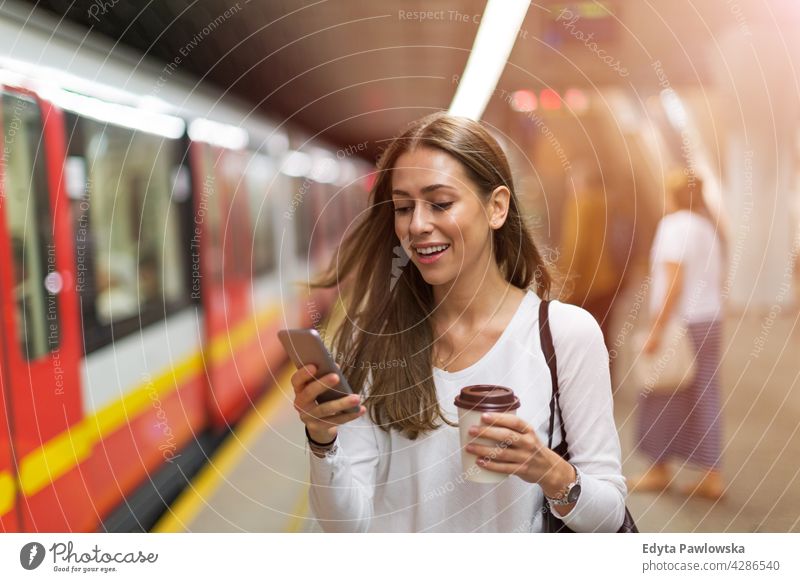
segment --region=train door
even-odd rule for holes
[[[237,188],[243,189],[244,165],[240,163],[240,153],[222,149],[202,142],[193,142],[191,146],[193,165],[195,169],[195,223],[200,235],[200,282],[202,303],[204,312],[204,358],[209,385],[208,406],[210,422],[219,429],[232,422],[247,403],[247,379],[243,376],[242,357],[237,355],[249,341],[251,333],[251,306],[249,278],[249,232],[242,206],[246,204],[246,193],[235,196]]]
[[[82,419],[78,365],[80,345],[74,271],[73,241],[71,237],[68,202],[61,186],[64,154],[63,120],[59,111],[22,90],[0,90],[0,114],[3,130],[0,212],[0,308],[4,409],[9,431],[1,427],[4,436],[10,433],[16,471],[14,504],[18,518],[9,517],[8,483],[9,455],[0,445],[0,510],[5,510],[2,523],[26,531],[66,531],[77,513],[91,511],[90,499],[80,493],[80,481],[64,479],[71,472],[74,479],[78,462],[89,453],[77,438],[71,440],[69,429]]]

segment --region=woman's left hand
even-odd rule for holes
[[[547,495],[554,496],[567,484],[574,480],[574,468],[539,440],[533,428],[521,418],[513,414],[505,413],[484,413],[481,417],[482,425],[470,427],[470,436],[474,438],[484,438],[498,442],[494,447],[473,442],[467,445],[466,451],[477,456],[478,465],[488,470],[508,474],[513,474],[528,482],[540,484]]]

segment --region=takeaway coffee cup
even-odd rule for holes
[[[493,385],[472,385],[463,388],[454,403],[458,410],[462,465],[467,480],[482,483],[497,483],[503,481],[508,475],[487,470],[476,464],[477,456],[468,452],[464,449],[470,441],[492,447],[497,446],[498,442],[483,438],[475,438],[468,434],[471,426],[481,426],[481,414],[485,412],[510,413],[516,414],[516,410],[520,405],[519,400],[509,388]]]

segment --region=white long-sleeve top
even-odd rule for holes
[[[681,210],[662,217],[656,232],[650,254],[652,289],[650,296],[650,311],[653,316],[657,316],[664,304],[667,291],[671,284],[663,263],[670,262],[682,264],[684,272],[683,283],[675,314],[690,323],[721,319],[723,311],[722,299],[723,263],[720,243],[713,224],[706,218],[688,210]]]
[[[376,426],[367,415],[338,428],[337,451],[321,459],[310,452],[310,506],[322,529],[331,532],[541,532],[543,495],[541,487],[511,475],[500,484],[484,484],[467,481],[461,464],[459,430],[445,425],[412,441],[393,429],[387,433]],[[599,326],[590,314],[579,307],[555,301],[550,304],[550,323],[557,357],[561,407],[564,415],[571,460],[581,475],[582,488],[578,503],[561,520],[574,531],[615,532],[624,520],[625,480],[621,473],[619,440],[613,417],[613,408],[607,352]],[[551,393],[550,373],[540,347],[538,324],[539,296],[529,290],[515,315],[496,343],[479,361],[465,369],[451,373],[434,367],[434,380],[441,409],[450,421],[459,419],[453,402],[462,387],[474,384],[494,384],[512,388],[522,402],[517,414],[533,426],[539,439],[546,445]],[[553,448],[562,442],[556,419]]]

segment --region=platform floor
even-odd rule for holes
[[[800,532],[800,387],[800,312],[783,310],[774,320],[766,313],[737,315],[726,322],[722,378],[725,444],[723,473],[729,485],[727,496],[720,502],[688,499],[674,492],[629,495],[628,504],[642,532]],[[289,370],[279,381],[279,388],[265,397],[196,480],[192,490],[185,492],[154,530],[158,531],[227,532],[279,532],[322,531],[309,515],[307,499],[308,475],[303,429],[293,409]],[[633,451],[637,389],[624,381],[624,353],[615,364],[616,377],[623,378],[615,394],[615,413],[623,449],[623,471],[629,477],[646,467],[645,461]],[[678,485],[696,477],[698,472],[678,468],[676,479]],[[630,314],[620,307],[614,317],[619,330]],[[753,349],[763,341],[761,353]]]

